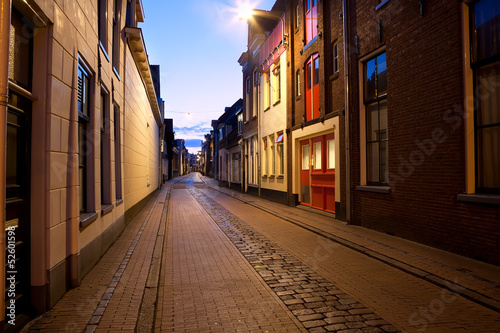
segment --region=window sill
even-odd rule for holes
[[[361,191],[371,192],[376,193],[388,194],[391,193],[391,188],[388,186],[371,186],[365,185],[363,186],[356,186],[356,190]]]
[[[301,99],[301,95],[297,95],[299,96],[296,96],[295,100],[298,101]]]
[[[99,41],[99,46],[108,62],[110,62],[110,59],[106,50],[103,45],[101,41]]]
[[[339,73],[337,70],[337,72],[331,75],[330,78],[331,81],[335,80],[339,78]]]
[[[264,111],[265,112],[269,110],[270,110],[270,106],[269,106],[265,108]]]
[[[378,5],[377,5],[375,9],[378,10],[383,7],[383,6],[389,2],[389,0],[384,0]]]
[[[315,43],[318,38],[318,36],[315,36],[314,38],[305,45],[303,49],[304,51],[308,48],[313,44]]]
[[[273,105],[273,107],[274,107],[280,103],[280,100],[276,101]]]
[[[457,196],[457,200],[461,202],[474,203],[483,204],[496,205],[500,205],[500,195],[477,194],[458,194]]]
[[[280,175],[275,178],[279,179],[284,179],[284,175]]]
[[[91,213],[84,213],[80,215],[80,230],[82,230],[86,228],[98,219],[98,213],[94,212]]]
[[[253,120],[257,119],[257,115],[253,115],[252,117],[252,121]]]
[[[117,207],[122,204],[123,204],[124,200],[122,199],[117,199],[115,203],[116,208]]]
[[[275,175],[271,175],[267,178],[271,179],[275,179]]]
[[[263,179],[267,179],[268,176],[266,175],[262,175],[261,179],[262,178]]]
[[[118,71],[115,67],[114,65],[113,67],[113,71],[119,82],[120,80],[121,82],[121,78],[119,74],[118,75]]]
[[[114,206],[110,204],[102,204],[101,207],[101,217],[108,214],[113,210]]]

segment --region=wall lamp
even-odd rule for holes
[[[288,46],[288,40],[287,40],[289,35],[285,33],[285,15],[278,15],[270,11],[262,10],[258,9],[244,8],[240,8],[239,13],[239,19],[248,21],[249,20],[256,17],[268,18],[272,19],[281,20],[282,24],[282,40],[284,47]]]

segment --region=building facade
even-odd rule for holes
[[[275,29],[254,24],[266,16],[282,17],[284,45],[286,49],[279,60],[286,88],[286,124],[283,128],[287,200],[290,205],[300,204],[335,214],[336,218],[492,263],[500,263],[499,240],[496,224],[500,219],[499,184],[500,167],[499,138],[498,75],[500,22],[498,1],[488,0],[449,2],[421,2],[416,5],[394,1],[364,1],[356,0],[334,1],[299,0],[287,2],[277,1],[270,12],[254,11],[255,17],[249,21],[249,45],[239,60],[243,70],[245,177],[244,191],[262,196],[269,190],[269,175],[276,174],[276,154],[271,154],[280,135],[281,120],[272,118],[272,77],[269,73],[279,64],[273,56],[280,49],[265,46]],[[258,136],[258,152],[254,153],[252,136]],[[253,177],[252,170],[257,170],[257,182]]]
[[[7,133],[5,171],[6,198],[1,199],[6,207],[5,226],[7,235],[17,242],[16,249],[16,313],[14,318],[8,308],[2,317],[5,330],[13,329],[12,320],[19,326],[32,315],[49,310],[69,288],[78,286],[81,280],[126,226],[128,219],[160,184],[160,129],[163,118],[156,95],[141,30],[138,25],[144,18],[141,0],[55,2],[14,0],[2,2],[2,27],[2,41],[9,40],[11,45],[2,44],[0,54],[9,56],[2,82],[7,82],[8,94],[5,129]],[[7,304],[6,294],[2,294],[2,300]]]
[[[352,171],[352,223],[360,225],[488,262],[500,264],[498,222],[500,218],[500,108],[498,103],[500,94],[500,48],[497,41],[500,36],[500,5],[498,1],[480,0],[452,2],[425,2],[416,7],[408,3],[386,1],[349,1],[350,78],[351,108],[350,120]]]

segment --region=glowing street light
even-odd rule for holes
[[[285,32],[285,19],[284,15],[277,15],[270,11],[255,9],[251,8],[250,4],[241,4],[238,10],[240,20],[245,20],[247,21],[255,17],[260,17],[281,20],[282,24],[282,38],[283,44],[285,47],[289,44],[285,39],[289,36]]]

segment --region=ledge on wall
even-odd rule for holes
[[[125,32],[128,44],[141,77],[144,84],[153,113],[158,125],[161,126],[163,122],[160,111],[152,78],[145,45],[141,28],[130,27],[126,27]]]

